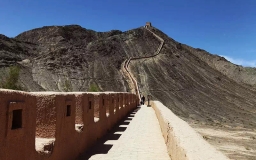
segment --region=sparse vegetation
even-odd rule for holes
[[[63,88],[65,92],[72,92],[73,90],[72,85],[70,80],[66,79],[64,83],[64,84]]]
[[[209,140],[210,138],[204,135],[203,137],[205,140]]]
[[[99,90],[98,86],[94,83],[93,82],[90,86],[88,91],[91,92],[99,92]]]
[[[22,90],[22,88],[18,83],[19,76],[20,70],[21,69],[17,66],[12,66],[10,67],[9,68],[9,73],[5,80],[0,84],[0,87],[6,89],[18,90]]]
[[[250,150],[250,148],[249,147],[245,147],[246,150]]]

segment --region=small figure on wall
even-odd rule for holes
[[[145,99],[144,94],[141,98],[141,105],[144,105],[145,101]]]
[[[148,107],[152,106],[150,104],[150,99],[153,97],[150,95],[148,95]]]

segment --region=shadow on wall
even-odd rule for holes
[[[107,154],[111,148],[112,148],[114,144],[109,144],[110,143],[112,142],[108,142],[108,144],[107,144],[104,144],[108,141],[117,140],[122,136],[122,132],[126,132],[125,131],[132,120],[134,116],[138,111],[141,108],[139,108],[132,111],[128,114],[127,114],[125,118],[124,118],[115,126],[114,127],[110,132],[98,141],[91,149],[86,151],[79,156],[76,160],[83,160],[88,159],[92,156],[98,154]],[[125,127],[123,126],[126,125]]]
[[[24,160],[30,159],[51,160],[67,160],[75,158],[91,146],[99,139],[105,135],[108,131],[128,113],[136,108],[139,101],[136,95],[128,93],[99,93],[95,94],[87,93],[58,93],[50,92],[30,93],[0,89],[0,159],[3,160],[11,160],[15,159]],[[113,97],[113,94],[115,98],[114,102],[120,102],[114,105],[108,105],[109,97]],[[109,117],[106,116],[106,108],[109,107]],[[111,139],[117,139],[119,135],[113,135]],[[104,99],[107,103],[103,104],[103,97]],[[116,112],[114,115],[114,108],[116,108]],[[119,97],[119,101],[115,99]],[[120,128],[120,131],[125,129]]]

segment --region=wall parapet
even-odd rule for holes
[[[11,160],[15,159],[26,160],[30,159],[51,160],[65,160],[74,159],[84,152],[100,138],[104,136],[111,128],[131,111],[135,109],[139,103],[138,97],[134,94],[123,92],[102,92],[98,93],[80,92],[25,92],[1,89],[0,90],[0,160]]]
[[[191,127],[184,121],[177,116],[169,109],[160,102],[158,101],[153,101],[152,106],[154,109],[158,119],[163,136],[170,156],[172,160],[229,160],[225,155],[218,151],[212,146],[207,142]]]

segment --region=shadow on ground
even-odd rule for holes
[[[116,126],[110,131],[93,146],[91,148],[80,155],[79,156],[76,160],[87,160],[92,156],[98,154],[107,154],[109,151],[113,146],[112,144],[105,144],[107,141],[112,140],[117,140],[122,136],[122,132],[126,132],[125,131],[129,125],[135,115],[140,109],[140,106],[133,111],[127,114],[127,116],[121,120],[118,124],[114,125]],[[123,125],[128,125],[124,127]],[[116,133],[117,132],[119,133]]]

